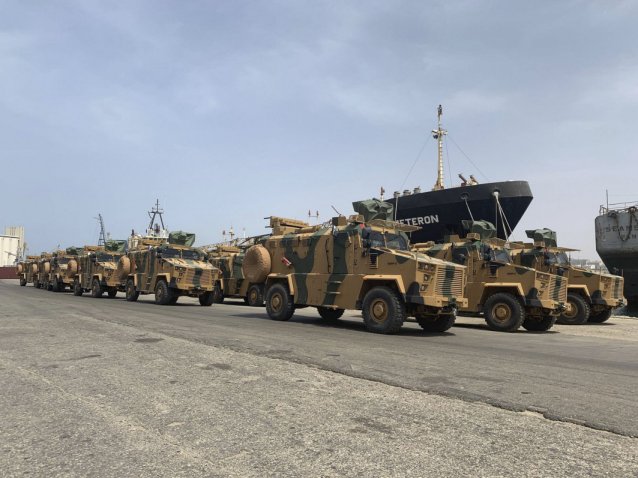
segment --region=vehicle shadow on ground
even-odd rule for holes
[[[339,329],[365,333],[367,334],[371,333],[366,329],[362,319],[347,317],[331,322],[324,320],[317,314],[317,318],[307,316],[295,315],[287,322],[320,328],[331,329]],[[392,334],[395,336],[417,337],[424,336],[433,336],[454,337],[453,328],[445,332],[428,332],[418,328],[404,327],[396,334]],[[264,308],[255,308],[255,313],[241,313],[229,315],[229,317],[233,317],[249,319],[258,319],[272,321],[276,323],[267,314]]]
[[[456,323],[453,328],[456,327],[460,328],[467,329],[477,330],[483,332],[497,333],[510,334],[516,334],[520,333],[531,334],[559,334],[560,332],[555,330],[541,331],[529,331],[521,327],[517,331],[513,332],[504,332],[493,330],[488,327],[484,321],[481,323],[479,318],[477,323]]]

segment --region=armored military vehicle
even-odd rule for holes
[[[139,238],[137,246],[119,259],[117,273],[120,280],[125,280],[126,301],[136,301],[140,294],[155,294],[155,303],[162,305],[175,304],[180,296],[198,297],[202,306],[212,306],[214,285],[220,278],[219,270],[206,261],[205,254],[192,246],[196,235],[177,231],[170,233],[168,239],[158,238]]]
[[[25,260],[19,262],[16,267],[16,274],[19,279],[20,286],[25,286],[29,283],[34,283],[35,279],[37,276],[38,267],[37,264],[40,256],[27,256]]]
[[[463,225],[467,233],[465,238],[461,238],[457,235],[447,237],[445,243],[437,244],[430,243],[416,244],[415,249],[437,258],[468,266],[468,278],[465,294],[469,302],[467,306],[458,308],[460,312],[475,313],[483,313],[486,322],[492,330],[511,332],[518,330],[521,325],[526,329],[532,331],[547,331],[553,326],[559,314],[564,310],[567,297],[567,279],[560,276],[513,264],[504,240],[496,238],[494,225],[486,221],[464,221]]]
[[[216,284],[214,301],[221,304],[226,297],[233,298],[242,298],[249,306],[262,306],[264,302],[263,284],[254,284],[244,278],[242,267],[246,248],[235,246],[223,245],[219,245],[208,252],[208,258],[211,264],[221,271],[221,280]]]
[[[558,319],[559,324],[579,325],[587,322],[602,323],[609,319],[614,308],[624,305],[623,292],[624,278],[616,275],[606,274],[572,266],[567,253],[576,250],[557,247],[556,232],[549,229],[537,229],[535,230],[526,230],[526,236],[535,242],[531,243],[514,242],[510,244],[512,258],[514,263],[533,268],[540,271],[561,275],[568,280],[567,308]]]
[[[289,320],[297,307],[314,306],[322,318],[328,321],[338,320],[346,309],[361,309],[366,328],[372,332],[389,334],[398,332],[407,318],[411,316],[427,331],[443,332],[453,326],[457,307],[468,305],[463,293],[466,268],[410,251],[407,233],[417,228],[391,221],[392,207],[387,203],[371,200],[352,203],[358,213],[348,218],[342,216],[336,217],[328,224],[313,226],[301,221],[276,217],[269,218],[273,234],[247,250],[243,264],[244,278],[255,284],[264,284],[267,314],[274,320]]]
[[[50,279],[52,254],[48,253],[42,253],[39,258],[37,262],[38,269],[36,275],[34,279],[34,286],[38,288],[42,288],[48,290],[52,290],[52,287]]]
[[[78,267],[77,258],[82,252],[82,248],[70,247],[63,250],[54,252],[50,262],[51,266],[51,270],[49,276],[50,285],[49,289],[58,292],[64,291],[68,288],[72,288],[74,280]]]
[[[126,241],[122,240],[107,240],[104,246],[84,246],[84,253],[77,258],[77,272],[74,278],[73,287],[73,294],[80,297],[85,291],[90,291],[92,297],[97,298],[102,297],[105,291],[110,298],[116,297],[118,291],[124,291],[124,282],[119,279],[116,273],[118,262],[125,252]]]

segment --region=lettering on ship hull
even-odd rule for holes
[[[439,223],[439,218],[438,214],[434,215],[409,218],[399,219],[396,221],[403,224],[413,225],[415,226],[432,224],[435,223]]]

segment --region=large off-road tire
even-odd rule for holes
[[[269,288],[266,294],[266,307],[267,313],[271,319],[279,321],[287,321],[294,315],[295,305],[287,286],[280,283],[276,283]]]
[[[271,258],[267,249],[261,245],[253,245],[246,251],[242,265],[242,271],[245,279],[252,283],[263,283],[271,270]]]
[[[588,322],[593,323],[601,323],[605,322],[611,317],[612,313],[612,309],[610,308],[595,314],[591,314],[588,320]]]
[[[556,321],[557,317],[548,315],[541,318],[535,317],[528,317],[524,320],[522,325],[526,330],[531,331],[546,331],[552,328]]]
[[[65,285],[63,281],[59,278],[56,278],[54,281],[53,290],[56,292],[63,292],[65,289]]]
[[[569,306],[571,306],[571,309],[564,312],[558,317],[557,323],[567,325],[580,325],[586,323],[590,315],[590,307],[586,300],[579,294],[575,293],[568,293],[567,300]]]
[[[45,283],[45,287],[47,291],[53,291],[53,282],[52,282],[48,280]]]
[[[36,279],[35,279],[33,283],[33,286],[36,288],[40,288],[41,286],[40,282]]]
[[[100,281],[96,278],[95,277],[92,281],[91,286],[91,296],[94,298],[101,298],[103,295],[104,291],[101,286]]]
[[[211,306],[214,302],[214,296],[213,291],[209,291],[199,295],[198,299],[201,306]]]
[[[131,272],[131,264],[130,260],[128,256],[124,255],[119,259],[115,273],[118,280],[124,280]]]
[[[107,292],[108,297],[111,298],[115,298],[118,292],[116,288],[109,288]]]
[[[76,279],[73,284],[73,295],[76,296],[82,296],[84,291],[80,284],[79,280]]]
[[[159,305],[169,305],[174,295],[172,290],[169,287],[165,280],[159,280],[156,285],[155,290],[155,303]]]
[[[362,310],[363,319],[367,330],[374,333],[389,334],[397,333],[401,328],[406,317],[405,305],[396,292],[389,288],[384,286],[377,286],[368,291],[363,299]]]
[[[248,288],[246,298],[246,304],[253,307],[259,307],[263,306],[264,302],[264,294],[263,292],[264,288],[262,284],[253,284]]]
[[[343,315],[345,310],[343,309],[318,306],[317,309],[319,314],[324,321],[331,322],[335,322],[339,320]]]
[[[434,317],[430,316],[417,316],[415,317],[418,323],[425,332],[441,333],[447,331],[454,325],[456,318],[456,308],[454,311],[446,314],[440,314]]]
[[[220,282],[216,282],[214,286],[213,293],[213,299],[214,303],[221,304],[224,302],[224,296]]]
[[[21,277],[19,282],[20,286],[26,286],[27,282],[26,279],[22,278]]]
[[[179,296],[177,294],[173,294],[173,296],[170,301],[169,305],[174,305],[178,302]]]
[[[139,292],[136,288],[133,279],[128,279],[126,284],[125,293],[125,297],[127,301],[132,302],[137,301],[139,297]]]
[[[512,294],[505,292],[495,293],[486,300],[483,308],[486,322],[490,328],[497,331],[514,332],[520,328],[525,318],[525,311],[520,301]]]

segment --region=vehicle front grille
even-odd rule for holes
[[[183,275],[181,277],[179,282],[183,287],[188,288],[196,287],[197,288],[209,289],[212,290],[213,286],[213,281],[212,270],[208,269],[203,270],[199,269],[200,273],[196,273],[198,269],[192,268],[187,268]]]
[[[550,298],[558,302],[567,303],[567,279],[556,275],[552,275],[550,279],[550,284],[549,288],[550,294]]]
[[[622,277],[616,277],[612,279],[612,284],[611,291],[612,299],[614,299],[618,300],[623,298],[623,294],[624,278]]]
[[[464,277],[464,271],[462,268],[449,265],[437,267],[436,278],[436,294],[448,297],[463,297]]]

